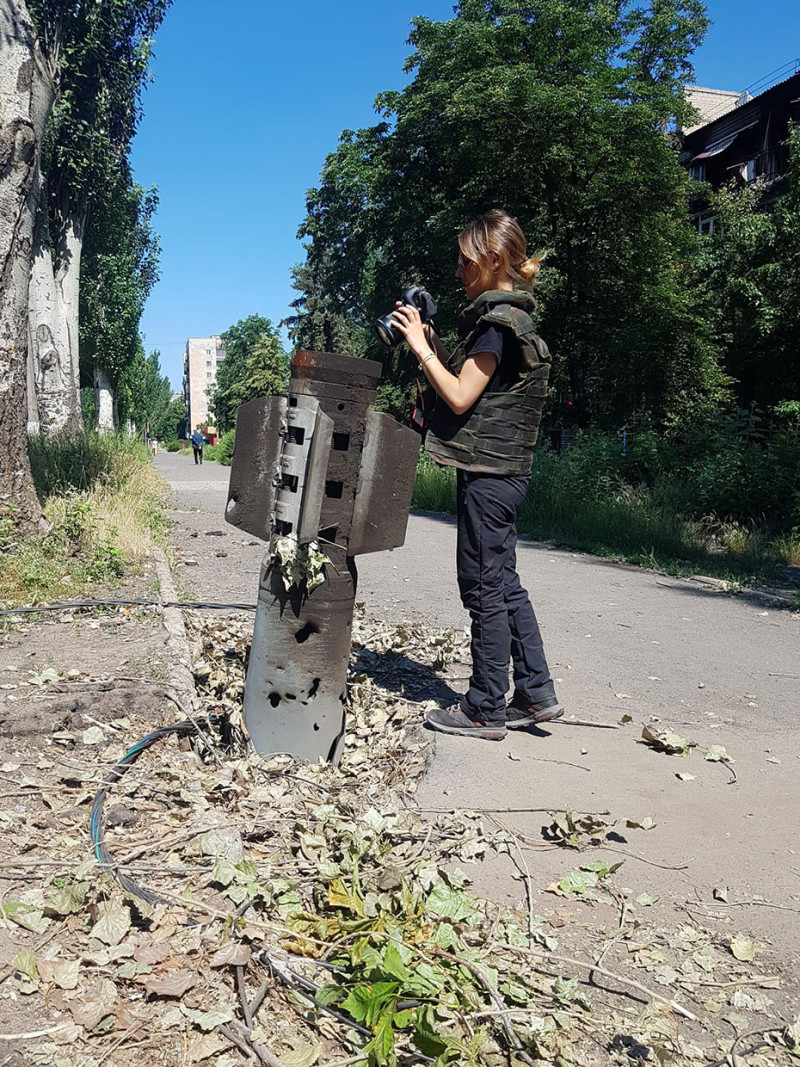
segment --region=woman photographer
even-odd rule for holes
[[[529,318],[535,304],[529,290],[538,273],[541,257],[527,258],[525,238],[515,219],[495,209],[476,218],[460,233],[457,275],[470,302],[458,319],[459,346],[450,356],[413,306],[399,303],[392,317],[438,397],[425,447],[437,463],[457,467],[457,576],[461,598],[472,619],[471,640],[472,672],[467,692],[452,707],[430,711],[427,722],[437,731],[500,741],[507,729],[549,721],[564,714],[555,694],[535,613],[516,572],[516,511],[526,493],[550,365],[550,354]],[[514,696],[506,703],[509,659],[513,664]]]

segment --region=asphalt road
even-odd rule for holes
[[[665,914],[689,899],[710,902],[714,888],[727,887],[729,901],[762,901],[717,913],[716,921],[780,944],[782,953],[800,951],[800,925],[788,909],[800,910],[800,842],[796,814],[800,807],[800,615],[742,596],[730,596],[690,582],[537,543],[520,542],[517,565],[538,614],[556,687],[569,717],[613,723],[630,714],[633,722],[613,730],[556,723],[546,730],[515,732],[500,744],[438,735],[431,765],[416,794],[421,807],[515,808],[502,818],[528,839],[541,839],[542,816],[534,808],[609,811],[623,828],[617,847],[627,854],[625,885],[660,897]],[[214,600],[254,602],[264,546],[224,523],[228,470],[211,463],[196,467],[189,456],[159,454],[155,464],[174,491],[178,580],[186,593]],[[446,517],[412,514],[405,546],[392,552],[360,557],[358,595],[369,615],[392,621],[423,619],[429,626],[463,629],[469,622],[458,598],[454,575],[455,527]],[[517,903],[522,891],[504,858],[477,869],[476,888]],[[639,741],[643,723],[671,729],[698,744],[688,758],[657,753]],[[578,858],[560,849],[536,854],[534,877],[540,887],[577,865]],[[703,759],[710,745],[723,745],[735,762],[730,766]],[[625,820],[656,819],[655,830],[624,830]]]

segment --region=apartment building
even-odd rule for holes
[[[209,421],[208,389],[216,383],[217,369],[225,354],[219,335],[206,338],[189,338],[186,343],[184,358],[184,369],[183,384],[188,416],[187,424],[189,433],[200,425],[205,426]]]
[[[693,178],[717,188],[733,183],[741,187],[757,179],[763,183],[762,205],[768,207],[785,191],[789,162],[788,136],[791,125],[800,122],[800,58],[775,71],[740,94],[688,87],[687,94],[700,113],[700,123],[682,132],[679,160]],[[692,201],[698,227],[703,232],[713,232],[716,220],[702,193]]]

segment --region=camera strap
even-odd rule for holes
[[[411,425],[423,438],[427,431],[429,419],[435,400],[435,392],[428,383],[425,389],[421,386],[419,378],[415,378],[416,398],[411,420]]]

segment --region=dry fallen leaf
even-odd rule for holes
[[[169,970],[161,975],[149,976],[144,983],[148,998],[151,995],[163,997],[180,997],[196,985],[196,976],[190,971],[185,969]]]
[[[757,947],[753,941],[739,936],[734,936],[730,942],[730,948],[732,953],[736,959],[745,962],[752,961],[756,955]]]
[[[251,951],[247,946],[239,942],[231,942],[221,948],[211,957],[210,964],[210,968],[218,968],[228,966],[247,966],[251,958]]]

